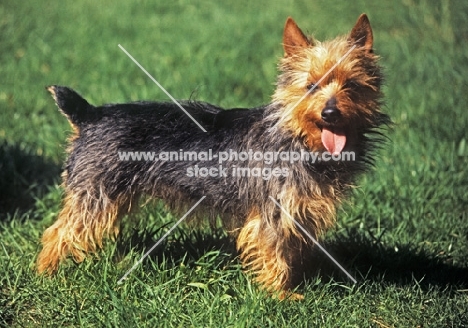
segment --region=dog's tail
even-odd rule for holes
[[[73,126],[79,127],[84,124],[96,120],[99,114],[96,108],[88,103],[86,100],[73,90],[67,87],[53,85],[46,88],[52,95],[57,105],[60,110],[68,119]]]

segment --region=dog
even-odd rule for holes
[[[219,216],[234,238],[244,267],[259,285],[281,299],[289,297],[299,299],[303,296],[293,293],[293,274],[301,271],[313,244],[298,228],[298,223],[315,238],[335,224],[336,210],[360,174],[371,168],[375,151],[383,141],[381,130],[391,121],[382,111],[382,74],[378,56],[374,53],[372,29],[367,16],[362,13],[349,34],[324,42],[306,36],[291,17],[286,20],[283,36],[284,57],[280,61],[276,89],[269,104],[252,109],[238,108],[226,110],[204,102],[186,101],[180,104],[192,117],[187,116],[176,104],[167,102],[138,102],[93,106],[71,88],[56,86],[47,87],[58,107],[70,122],[73,129],[63,175],[64,196],[62,209],[55,223],[44,232],[41,251],[37,261],[38,272],[54,273],[60,262],[69,256],[79,263],[102,247],[105,238],[117,236],[121,219],[137,207],[142,197],[163,200],[174,213],[182,214],[205,195],[193,215],[213,221]],[[141,153],[155,155],[157,160],[140,157]],[[352,154],[352,159],[344,160],[342,154]],[[206,132],[197,127],[193,120],[199,123]]]

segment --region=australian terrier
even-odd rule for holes
[[[295,223],[302,225],[315,238],[334,224],[336,206],[342,201],[360,173],[368,169],[373,160],[371,153],[382,140],[380,128],[390,122],[388,116],[382,113],[382,77],[377,55],[373,52],[373,34],[368,18],[363,13],[348,35],[324,43],[306,36],[290,17],[286,21],[283,37],[284,56],[279,63],[279,76],[271,103],[257,108],[225,110],[207,103],[190,101],[180,103],[191,118],[174,103],[150,102],[135,102],[94,107],[70,88],[54,86],[48,88],[60,110],[66,115],[74,129],[63,174],[64,201],[62,209],[55,223],[45,231],[42,240],[43,248],[37,259],[37,271],[51,273],[57,270],[60,261],[71,255],[76,262],[82,262],[86,255],[102,247],[104,237],[114,237],[118,232],[120,219],[138,205],[142,197],[161,199],[176,213],[182,214],[202,197],[206,196],[193,214],[213,221],[219,216],[235,238],[242,263],[260,285],[280,297],[302,297],[289,291],[294,287],[293,273],[300,271],[312,244]],[[193,119],[200,124],[206,132],[195,125]]]

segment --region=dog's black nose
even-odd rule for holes
[[[326,122],[332,124],[330,123],[335,123],[339,119],[341,115],[340,111],[336,108],[336,100],[333,96],[333,98],[329,99],[326,104],[324,109],[322,110],[321,115],[322,119]]]

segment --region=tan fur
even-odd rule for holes
[[[300,231],[288,215],[281,211],[281,218],[276,225],[264,218],[256,208],[250,213],[237,238],[237,246],[243,266],[255,276],[255,281],[281,299],[289,298],[296,299],[301,299],[302,295],[288,291],[294,287],[291,283],[292,269],[290,263],[299,260],[302,245],[307,245],[311,243]],[[279,201],[284,209],[308,231],[312,234],[314,238],[335,223],[335,209],[336,195],[305,200],[297,196],[294,191],[290,190],[279,196]],[[314,220],[299,220],[304,217],[314,218]],[[333,193],[333,188],[328,191]]]
[[[82,262],[87,255],[94,252],[103,246],[103,237],[115,237],[118,232],[118,219],[120,215],[129,212],[131,206],[127,199],[120,199],[115,202],[111,202],[102,194],[98,202],[91,198],[91,196],[85,192],[79,194],[68,192],[65,197],[63,207],[56,222],[44,232],[42,239],[43,248],[38,257],[37,264],[38,273],[45,272],[52,273],[56,271],[60,261],[71,255],[76,262]]]

